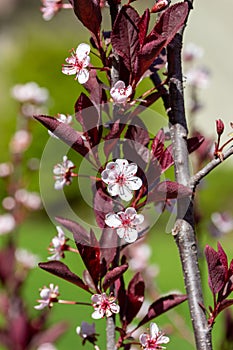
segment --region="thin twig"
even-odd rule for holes
[[[190,185],[194,192],[196,187],[200,182],[200,181],[214,169],[223,162],[222,161],[220,158],[216,158],[211,161],[199,171],[194,175],[191,177],[190,184]],[[233,156],[233,146],[231,146],[227,151],[222,154],[223,160],[225,160],[231,156],[232,154]]]

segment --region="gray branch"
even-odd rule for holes
[[[177,220],[173,232],[178,249],[182,266],[185,285],[194,332],[197,350],[212,350],[211,337],[211,330],[208,324],[202,305],[204,305],[199,267],[198,264],[198,256],[196,239],[194,229],[194,221],[193,216],[194,212],[192,198],[178,199],[177,205],[178,209]],[[187,140],[188,132],[184,106],[183,87],[182,80],[183,82],[181,59],[181,55],[183,31],[175,35],[175,37],[168,47],[168,63],[169,89],[170,106],[169,115],[171,137],[173,146],[173,152],[176,182],[189,187],[190,181],[189,156],[187,146]]]

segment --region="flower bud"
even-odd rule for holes
[[[169,5],[171,1],[169,0],[157,0],[154,5],[151,9],[150,12],[152,13],[156,13],[161,11],[167,8]]]
[[[224,130],[224,124],[222,120],[221,119],[217,119],[219,120],[216,120],[216,127],[217,133],[219,136],[222,135],[222,134]]]

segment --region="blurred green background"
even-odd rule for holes
[[[21,84],[31,81],[36,81],[41,87],[45,87],[50,91],[49,114],[66,113],[73,114],[73,106],[83,88],[71,78],[61,74],[61,65],[72,47],[76,47],[80,42],[87,41],[88,33],[81,25],[75,17],[72,11],[64,11],[60,13],[50,22],[45,22],[41,17],[39,0],[0,0],[0,99],[1,109],[0,126],[1,130],[0,147],[2,151],[0,155],[0,162],[8,161],[9,156],[8,145],[12,134],[16,129],[16,123],[18,111],[18,103],[10,96],[10,89],[16,84]],[[153,248],[153,255],[151,261],[159,266],[160,273],[155,281],[162,293],[166,293],[171,290],[179,290],[184,293],[183,280],[178,255],[175,244],[171,235],[165,233],[169,214],[165,214],[158,221],[148,236],[148,241]],[[198,206],[203,215],[204,219],[200,227],[199,235],[202,249],[208,241],[216,249],[216,240],[209,235],[208,224],[213,211],[227,211],[233,214],[232,203],[232,168],[224,164],[208,176],[201,189]],[[52,237],[56,235],[56,229],[44,210],[37,213],[32,213],[27,221],[20,227],[19,234],[20,246],[25,247],[40,257],[41,261],[47,261],[47,247]],[[69,323],[69,329],[56,345],[59,350],[70,348],[81,348],[81,339],[75,334],[75,329],[82,321],[93,322],[90,317],[92,310],[81,306],[56,305],[51,312],[50,322],[65,320]],[[24,290],[25,296],[32,314],[37,312],[33,307],[38,296],[38,288],[51,282],[59,284],[62,299],[88,301],[89,296],[76,287],[61,281],[36,267],[31,273]],[[32,122],[33,143],[25,155],[25,164],[32,158],[41,158],[49,137],[46,130],[36,122]],[[175,332],[171,337],[171,342],[167,349],[177,349],[188,350],[194,347],[180,336],[179,332]],[[38,172],[24,171],[28,190],[40,191]],[[79,257],[70,253],[67,257],[66,262],[75,273],[81,274],[83,266]],[[223,325],[219,316],[216,323],[214,331],[214,348],[219,349],[220,340],[223,334]],[[74,187],[66,190],[77,210],[87,215],[80,202],[79,190],[75,194]],[[201,253],[201,267],[207,305],[212,303],[211,297],[208,291],[206,266]],[[221,238],[221,243],[226,250],[230,259],[233,255],[232,232]],[[101,334],[99,346],[101,350],[105,350],[105,320],[96,322],[97,333]],[[174,310],[184,318],[184,324],[189,328],[191,327],[188,312],[187,305],[183,304]],[[177,320],[177,315],[171,311],[168,316],[159,317],[156,321],[161,327]],[[5,197],[4,181],[0,178],[0,200]],[[108,28],[108,9],[103,10],[104,22]],[[161,103],[152,108],[163,114]],[[144,5],[138,1],[139,10]],[[49,168],[47,175],[53,177]],[[148,1],[148,6],[152,5],[154,1]],[[86,349],[93,349],[87,343]],[[56,149],[54,149],[54,159],[56,159]],[[53,183],[48,178],[48,184]]]

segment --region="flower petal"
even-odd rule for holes
[[[139,177],[133,176],[131,177],[126,182],[126,184],[130,190],[138,190],[142,185],[142,181]]]
[[[157,324],[152,322],[150,325],[150,334],[152,339],[156,339],[157,338],[159,333],[159,329],[157,325]]]
[[[102,310],[97,310],[93,312],[91,316],[93,319],[99,319],[103,318],[104,314]]]
[[[118,183],[111,183],[113,184],[109,184],[108,187],[108,191],[111,196],[116,196],[118,195],[120,191],[120,187]]]
[[[77,69],[75,67],[64,65],[62,68],[62,73],[68,75],[73,75],[77,73]]]
[[[137,210],[136,212],[135,208],[131,207],[128,207],[125,211],[125,215],[127,215],[130,219],[134,219],[135,217],[136,214],[137,216]]]
[[[139,336],[139,340],[143,347],[144,345],[144,348],[147,344],[148,336],[148,334],[144,333]]]
[[[90,47],[89,45],[85,43],[80,43],[82,44],[79,44],[76,50],[76,54],[79,60],[83,60],[83,58],[85,58],[88,54],[89,56],[90,51]]]
[[[124,237],[126,229],[123,227],[119,228],[116,230],[116,231],[119,237],[122,238]]]
[[[85,84],[88,81],[89,77],[89,72],[88,70],[84,68],[85,69],[80,70],[77,74],[77,78],[79,83],[81,84]]]
[[[114,303],[110,305],[110,309],[112,313],[119,313],[120,309],[120,306]]]
[[[130,228],[130,227],[126,229],[125,232],[124,238],[127,243],[130,243],[135,242],[138,236],[138,233],[136,229],[134,228]]]
[[[126,167],[128,166],[128,161],[125,159],[116,159],[115,163],[116,161],[116,163],[119,167],[120,172],[123,172],[125,174]]]
[[[144,215],[140,214],[137,214],[133,220],[132,221],[133,226],[134,225],[138,225],[144,222]]]
[[[131,163],[127,165],[125,169],[125,174],[128,176],[126,177],[130,176],[130,177],[136,174],[138,168],[137,164],[133,163]]]
[[[109,227],[114,228],[118,228],[122,223],[118,215],[117,214],[109,213],[107,214],[106,214],[105,218],[105,222]]]
[[[125,201],[130,201],[133,197],[132,191],[125,185],[121,185],[123,186],[119,186],[119,191],[118,193],[121,199]]]

